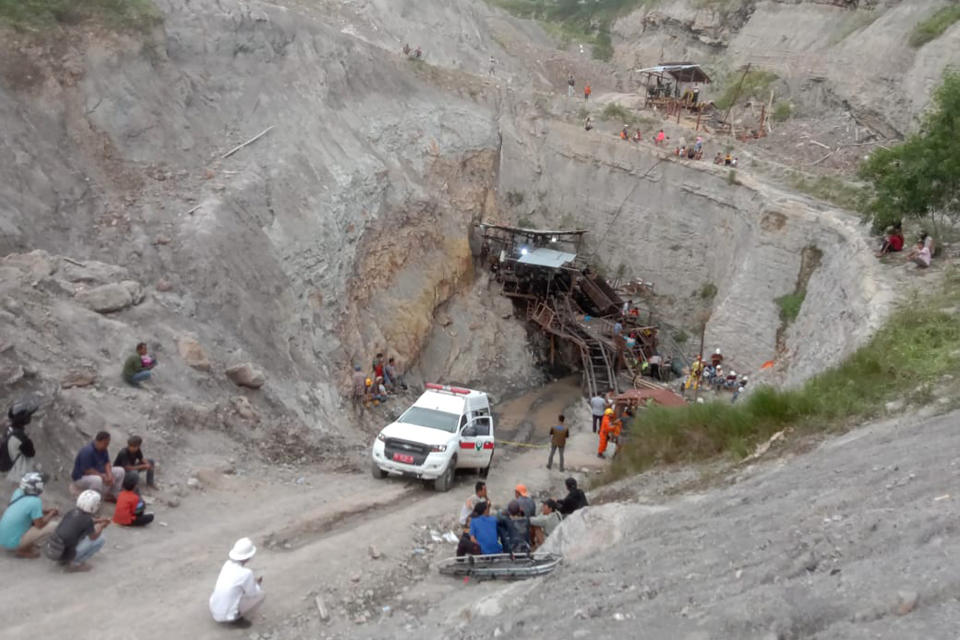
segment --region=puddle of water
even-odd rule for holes
[[[546,436],[560,414],[572,404],[582,399],[579,376],[575,375],[562,378],[500,403],[493,408],[497,421],[497,436],[506,440],[528,440],[533,436]]]

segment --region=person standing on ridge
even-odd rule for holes
[[[546,468],[551,469],[555,452],[559,451],[559,471],[564,472],[564,450],[569,431],[565,425],[565,416],[562,414],[558,416],[558,424],[550,428],[550,433],[551,441],[550,452]]]
[[[584,97],[585,103],[587,102],[592,92],[592,91],[590,86],[589,83],[585,84],[584,93]]]
[[[568,86],[568,97],[573,97],[575,89],[575,79],[572,73],[569,74],[567,82]]]
[[[591,409],[592,419],[592,432],[597,434],[604,416],[604,412],[607,407],[607,402],[598,392],[589,401]]]

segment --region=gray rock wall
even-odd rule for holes
[[[889,309],[889,290],[857,220],[847,214],[778,191],[753,180],[748,171],[734,172],[707,162],[684,162],[647,144],[624,143],[610,135],[561,124],[539,124],[528,127],[523,122],[506,124],[501,163],[501,194],[514,191],[525,195],[516,215],[548,227],[580,227],[588,230],[586,253],[605,266],[607,274],[614,274],[622,264],[624,275],[654,282],[656,291],[672,298],[655,304],[660,317],[689,330],[696,326],[696,311],[703,306],[698,293],[709,282],[717,287],[706,335],[706,349],[722,348],[731,366],[742,372],[755,372],[766,360],[777,360],[787,374],[783,379],[795,383],[844,357],[870,335]],[[814,245],[824,253],[824,261],[810,279],[806,301],[795,324],[786,333],[785,351],[778,354],[777,331],[781,324],[776,298],[794,292],[801,265],[801,250]]]

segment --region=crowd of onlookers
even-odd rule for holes
[[[488,495],[486,483],[479,480],[475,485],[475,491],[463,504],[459,517],[462,533],[457,550],[457,556],[498,554],[503,553],[523,553],[535,551],[555,529],[564,517],[588,505],[585,493],[578,487],[575,478],[569,477],[565,482],[568,493],[563,499],[548,498],[538,505],[523,483],[514,488],[514,497],[504,506],[496,508]]]
[[[44,507],[42,497],[46,480],[43,474],[33,470],[36,449],[26,430],[38,408],[37,404],[29,400],[15,402],[8,410],[9,425],[0,444],[0,470],[7,471],[7,479],[18,484],[0,520],[0,546],[23,558],[37,558],[44,555],[62,565],[69,571],[85,571],[91,568],[87,561],[104,546],[103,530],[111,523],[123,526],[144,526],[152,522],[154,516],[145,512],[146,505],[139,488],[140,472],[146,473],[147,486],[154,486],[154,460],[144,458],[141,437],[132,435],[112,463],[108,450],[111,438],[107,431],[98,432],[93,440],[81,448],[75,457],[69,489],[76,500],[75,507],[58,519],[60,512],[58,508]],[[103,502],[115,503],[113,518],[97,517]]]
[[[359,364],[355,365],[352,377],[352,403],[354,408],[367,407],[371,405],[376,406],[387,401],[390,397],[401,391],[405,391],[407,387],[396,359],[392,357],[385,360],[383,353],[377,353],[368,372],[364,373],[362,368]]]

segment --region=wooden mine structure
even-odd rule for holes
[[[590,395],[621,391],[640,378],[642,363],[657,350],[657,326],[644,326],[638,315],[623,314],[624,302],[617,290],[592,270],[580,254],[585,230],[538,230],[494,224],[480,223],[477,227],[482,240],[480,255],[483,266],[491,271],[500,285],[502,295],[512,298],[517,306],[525,311],[526,317],[549,335],[551,364],[555,357],[557,340],[566,341],[575,347],[581,357],[584,392]],[[627,376],[630,384],[621,383],[620,374]],[[623,328],[618,334],[614,329],[618,320]]]

